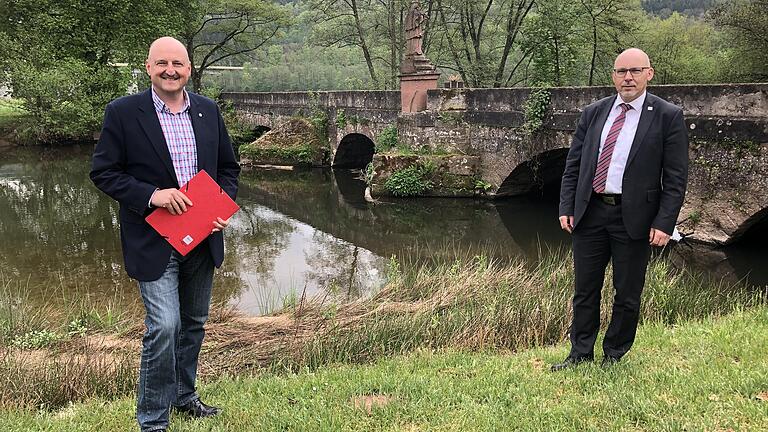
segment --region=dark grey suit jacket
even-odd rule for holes
[[[172,161],[153,102],[150,90],[141,93],[116,99],[107,106],[102,131],[93,156],[90,176],[95,186],[120,203],[119,213],[123,254],[126,270],[129,276],[141,281],[157,280],[163,273],[171,256],[172,248],[144,219],[153,209],[148,208],[149,199],[156,188],[162,189],[179,187]],[[196,141],[198,165],[198,170],[205,170],[233,200],[237,195],[239,169],[230,140],[218,107],[214,101],[190,92],[190,113]],[[217,232],[208,237],[208,243],[215,266],[220,266],[223,260],[224,249],[222,232]]]
[[[622,181],[622,214],[625,227],[630,237],[634,239],[648,238],[651,226],[668,234],[672,233],[683,201],[687,182],[688,160],[688,137],[681,108],[674,105],[652,94],[647,92],[635,137],[630,150]],[[617,94],[593,103],[585,108],[579,120],[568,155],[561,184],[559,216],[574,216],[574,227],[576,227],[584,214],[592,194],[592,185],[598,157],[602,130]]]

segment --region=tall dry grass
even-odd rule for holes
[[[522,259],[502,262],[479,256],[447,258],[443,254],[432,260],[390,261],[387,286],[373,296],[342,304],[330,303],[323,298],[311,299],[302,296],[290,308],[266,317],[244,317],[227,308],[217,308],[212,314],[201,359],[200,376],[208,378],[267,370],[277,373],[315,368],[334,363],[363,363],[417,349],[518,350],[565,341],[570,323],[573,275],[570,252],[543,252],[537,264],[531,264]],[[95,342],[87,337],[73,338],[46,351],[28,352],[10,347],[0,348],[0,406],[31,407],[57,407],[69,402],[95,396],[114,397],[131,393],[135,385],[136,361],[143,329],[139,321],[112,339],[112,345]],[[715,283],[687,272],[674,270],[665,260],[657,259],[650,264],[642,308],[642,320],[671,324],[723,314],[768,302],[768,293],[741,284]],[[613,296],[608,272],[603,298],[602,319],[607,322]]]
[[[218,368],[237,370],[237,365],[268,367],[274,370],[313,368],[336,362],[368,362],[380,357],[403,353],[418,348],[436,349],[446,347],[474,350],[501,349],[513,351],[566,341],[571,319],[571,302],[573,282],[572,260],[569,251],[541,253],[542,259],[533,266],[521,259],[503,263],[480,256],[403,263],[391,260],[388,284],[374,296],[344,304],[326,304],[323,300],[302,298],[295,307],[270,317],[271,321],[252,325],[252,332],[243,332],[235,326],[219,335],[219,342],[208,352]],[[673,269],[664,259],[654,259],[650,264],[642,308],[643,321],[671,323],[719,315],[767,302],[766,292],[754,290],[746,285],[707,281],[704,277]],[[607,325],[613,293],[609,268],[603,295],[602,322]]]

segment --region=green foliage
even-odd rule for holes
[[[696,210],[696,211],[691,212],[689,216],[688,215],[688,220],[695,226],[701,221],[702,215],[700,211]]]
[[[729,78],[737,82],[746,81],[755,81],[760,82],[768,80],[768,71],[765,67],[768,63],[768,0],[744,0],[719,3],[708,15],[709,20],[719,27],[726,30],[729,38],[725,39],[728,46],[733,46],[729,61],[724,64]]]
[[[375,153],[381,153],[386,152],[398,146],[399,143],[398,138],[398,130],[396,125],[390,125],[382,129],[382,130],[378,135],[376,140],[375,149]]]
[[[199,92],[202,86],[202,77],[211,66],[221,63],[234,61],[240,64],[265,47],[270,41],[282,35],[282,31],[291,24],[292,20],[288,9],[281,4],[272,1],[260,0],[197,0],[180,6],[181,12],[179,20],[180,31],[179,38],[187,47],[195,47],[189,54],[193,64],[193,68],[190,83],[194,91]]]
[[[474,189],[482,193],[486,193],[489,190],[493,188],[492,184],[482,179],[476,179],[474,183]]]
[[[387,179],[384,184],[384,188],[394,196],[403,197],[419,195],[433,187],[431,178],[435,171],[435,167],[433,163],[425,162],[426,163],[416,164],[394,172]]]
[[[131,0],[117,2],[110,0],[79,1],[69,0],[6,0],[0,8],[0,63],[3,72],[0,81],[8,78],[16,98],[24,99],[24,107],[30,114],[16,132],[21,141],[46,143],[90,140],[101,124],[104,107],[109,100],[125,94],[128,88],[128,72],[110,66],[110,62],[125,62],[136,65],[145,55],[150,41],[160,34],[177,29],[172,23],[176,14],[174,6],[166,2],[154,0],[141,1]]]
[[[287,295],[283,297],[283,310],[291,310],[295,309],[299,302],[299,298],[296,290],[291,290]]]
[[[23,118],[15,133],[22,142],[33,143],[52,143],[93,140],[93,134],[99,130],[103,117],[104,106],[111,100],[123,94],[127,88],[128,78],[127,74],[117,68],[91,65],[79,60],[69,59],[39,70],[32,64],[23,62],[16,64],[11,74],[14,90],[14,96],[24,101],[24,109],[29,115]]]
[[[76,59],[88,64],[105,66],[110,62],[125,62],[137,64],[144,60],[150,42],[160,35],[176,33],[179,29],[177,23],[181,2],[153,0],[127,0],[123,1],[105,0],[80,1],[76,0],[4,0],[0,9],[0,36],[0,53],[10,56],[9,63],[24,61],[40,66],[53,66],[57,60]]]
[[[302,145],[289,147],[276,147],[260,148],[248,147],[249,150],[242,152],[254,160],[273,161],[273,163],[284,162],[288,164],[312,164],[315,151],[312,146],[306,144]]]
[[[67,335],[71,337],[74,336],[84,336],[89,329],[88,324],[88,320],[85,316],[71,320],[67,325]]]
[[[525,121],[523,129],[527,135],[532,135],[540,131],[543,126],[544,121],[547,115],[551,97],[550,89],[544,88],[532,89],[523,107]]]
[[[226,70],[218,71],[214,74],[205,74],[204,85],[216,85],[227,91],[257,91],[261,92],[278,91],[337,90],[357,90],[375,88],[367,74],[365,64],[360,62],[359,52],[352,47],[332,47],[328,48],[293,44],[283,40],[268,48],[261,54],[244,62],[242,70]]]
[[[4,100],[0,98],[0,133],[5,133],[13,130],[26,114],[24,107],[23,101],[16,99]]]
[[[364,174],[364,179],[366,183],[366,184],[370,185],[372,183],[375,173],[373,162],[371,162],[365,167]]]
[[[322,106],[321,108],[317,93],[309,92],[311,113],[309,119],[308,119],[317,133],[317,137],[321,144],[325,146],[329,142],[328,131],[328,122],[329,120],[327,111]]]
[[[655,71],[652,83],[659,84],[709,83],[722,82],[729,73],[728,50],[722,48],[727,43],[723,33],[718,31],[711,25],[705,22],[681,15],[675,12],[669,18],[663,19],[651,17],[641,22],[641,29],[638,33],[638,46],[642,46],[650,58]]]
[[[344,110],[338,110],[336,115],[335,124],[338,129],[344,129],[347,125],[347,118]]]
[[[667,18],[673,13],[677,13],[688,16],[701,16],[717,2],[717,0],[642,0],[643,9],[647,11],[663,18]]]
[[[62,339],[62,336],[55,332],[44,329],[43,330],[33,331],[20,335],[14,337],[11,343],[12,346],[23,349],[39,349],[48,347]]]

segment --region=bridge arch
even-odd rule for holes
[[[536,155],[532,159],[523,162],[513,169],[511,173],[507,176],[501,184],[496,194],[498,197],[522,195],[547,186],[559,183],[563,173],[569,148],[556,148],[558,149],[549,150]]]
[[[368,136],[358,133],[351,133],[343,137],[337,148],[332,165],[333,168],[348,169],[363,169],[372,161],[375,150],[375,144]]]
[[[271,127],[264,125],[258,125],[256,126],[251,128],[251,132],[254,140],[259,138],[272,129]]]
[[[761,242],[768,240],[768,206],[758,211],[749,217],[743,220],[736,230],[735,229],[726,242],[727,244],[740,243],[744,238],[757,239]]]

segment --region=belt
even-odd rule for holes
[[[621,204],[621,194],[603,194],[597,193],[593,191],[593,197],[601,201],[606,204],[614,206]]]

